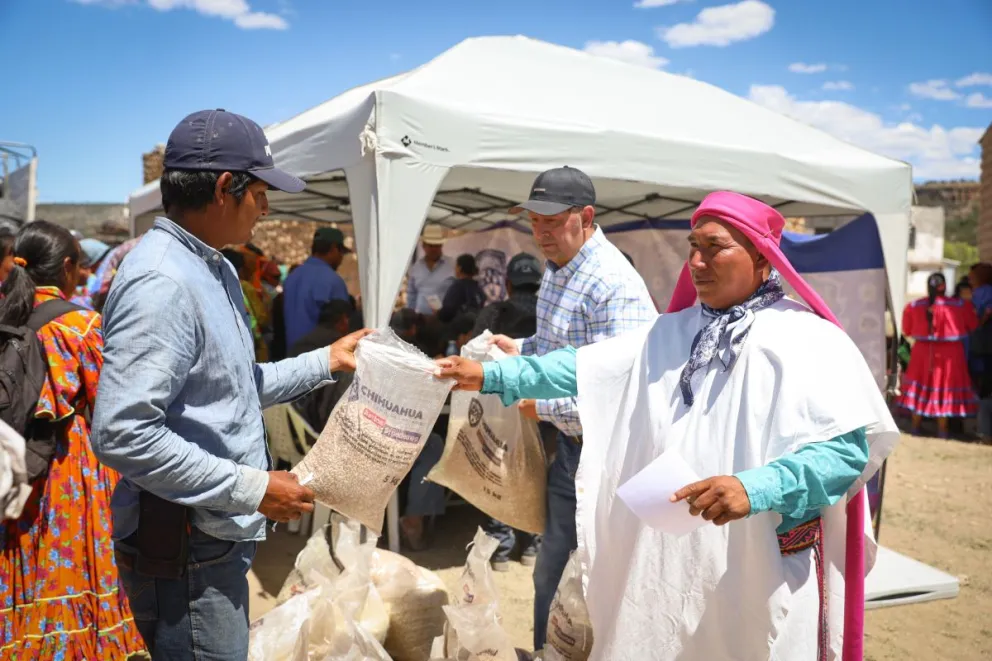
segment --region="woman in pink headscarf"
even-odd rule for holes
[[[645,329],[580,349],[482,364],[456,359],[441,361],[437,375],[456,379],[459,388],[499,394],[506,405],[519,398],[577,396],[584,431],[582,459],[576,479],[578,551],[588,582],[587,597],[594,638],[592,659],[779,659],[792,661],[861,660],[863,639],[863,580],[875,557],[863,488],[899,439],[897,429],[867,365],[824,302],[795,271],[778,248],[785,219],[768,205],[734,192],[708,195],[693,215],[687,261],[667,312]],[[702,479],[655,495],[657,507],[683,507],[704,525],[680,537],[645,524],[617,496],[617,489],[664,454],[663,462],[684,461]],[[783,279],[804,299],[807,305],[784,296]]]

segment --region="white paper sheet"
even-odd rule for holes
[[[689,512],[689,506],[684,500],[676,503],[670,501],[671,496],[680,489],[701,479],[676,450],[670,448],[616,490],[621,499],[646,525],[675,536],[682,536],[708,523],[700,516],[692,516]]]

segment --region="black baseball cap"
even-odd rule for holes
[[[507,280],[514,286],[519,286],[540,284],[542,278],[541,265],[538,259],[534,256],[530,254],[522,252],[514,256],[509,262],[507,266]]]
[[[222,109],[198,111],[186,117],[174,128],[167,142],[164,157],[164,169],[195,170],[222,172],[247,172],[277,190],[290,193],[302,192],[306,184],[300,179],[282,170],[275,168],[270,146],[262,128],[250,119]]]
[[[342,252],[348,253],[352,251],[346,247],[344,234],[339,229],[328,227],[316,229],[314,236],[314,240],[320,240],[335,245],[339,246]]]
[[[583,171],[567,166],[546,171],[538,175],[532,186],[528,200],[510,209],[510,213],[517,213],[524,210],[547,216],[555,215],[574,207],[594,206],[596,198],[595,190],[591,180]]]

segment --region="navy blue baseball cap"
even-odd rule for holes
[[[250,119],[221,109],[198,111],[184,118],[173,130],[166,145],[164,160],[164,169],[197,170],[220,172],[247,172],[277,190],[290,193],[297,193],[303,191],[306,185],[303,180],[275,167],[270,146],[262,128]]]

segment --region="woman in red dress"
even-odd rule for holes
[[[928,297],[917,300],[907,305],[903,313],[902,333],[914,341],[907,370],[902,377],[901,395],[896,402],[912,414],[912,433],[919,434],[922,418],[937,418],[940,438],[948,438],[948,419],[954,417],[969,417],[978,414],[978,401],[970,379],[964,341],[978,326],[977,316],[970,301],[946,297],[946,281],[941,273],[933,273],[928,280]]]
[[[47,474],[37,477],[19,520],[0,522],[0,659],[83,661],[122,660],[145,649],[118,577],[111,537],[111,496],[120,476],[99,463],[90,446],[90,412],[94,404],[102,361],[101,315],[88,310],[72,310],[42,326],[37,335],[43,346],[48,368],[33,417],[56,422],[54,455],[47,464]],[[33,308],[51,300],[68,298],[73,292],[78,278],[80,246],[66,229],[38,220],[25,226],[18,234],[14,249],[15,268],[0,290],[0,324],[24,326]]]

